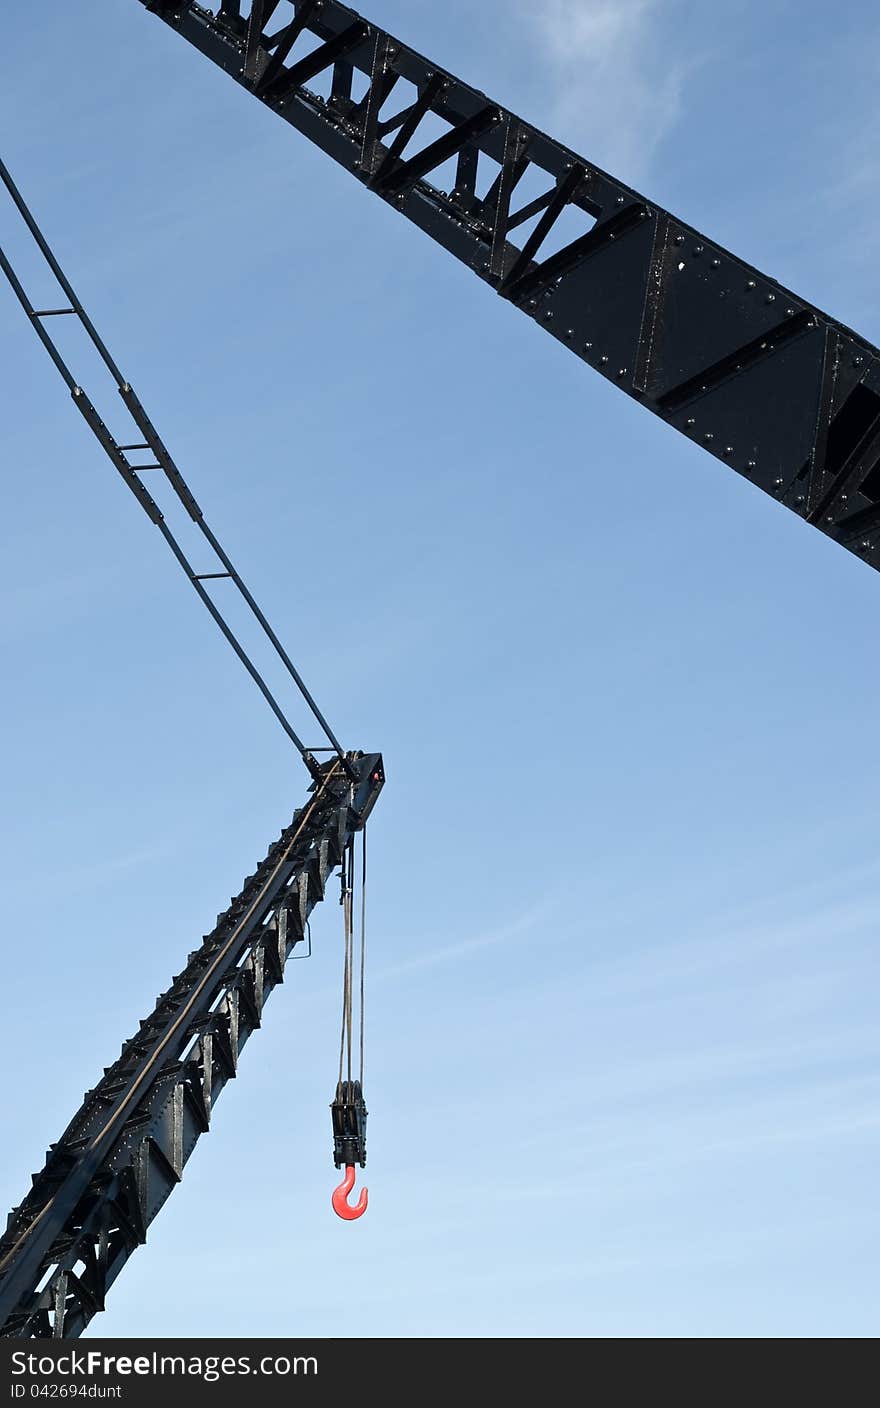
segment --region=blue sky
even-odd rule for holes
[[[330,1213],[329,1117],[341,969],[341,919],[335,902],[315,919],[315,954],[274,997],[185,1179],[120,1279],[94,1332],[107,1335],[450,1337],[867,1337],[877,1333],[878,923],[876,575],[602,383],[129,0],[45,1],[9,21],[0,94],[4,154],[92,314],[223,538],[347,745],[384,750],[389,781],[371,827],[367,1086],[371,1111],[368,1217],[345,1226]],[[79,419],[10,294],[0,293],[3,393],[0,633],[6,669],[0,882],[5,899],[5,1019],[0,1032],[0,1202],[15,1203],[82,1097],[303,797],[304,778],[289,745]],[[682,0],[372,1],[371,17],[880,343],[875,227],[880,213],[879,20],[873,6],[742,0],[706,7]],[[0,237],[23,250],[3,210]]]

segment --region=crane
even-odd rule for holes
[[[338,1085],[332,1107],[334,1162],[347,1170],[332,1205],[345,1220],[361,1215],[367,1206],[365,1189],[356,1205],[348,1203],[355,1165],[366,1163],[366,1108],[363,1096],[363,1044],[357,1081],[352,1068],[354,950],[352,915],[356,834],[364,835],[361,876],[366,878],[365,825],[385,780],[381,754],[344,750],[271,626],[215,534],[150,417],[84,308],[4,163],[0,160],[0,179],[64,300],[60,307],[34,308],[6,252],[0,248],[0,268],[96,440],[168,547],[301,757],[311,777],[311,796],[271,847],[136,1032],[84,1101],[59,1140],[51,1146],[29,1193],[11,1213],[0,1241],[0,1337],[77,1337],[104,1304],[107,1291],[176,1184],[226,1082],[236,1075],[241,1049],[261,1023],[264,1006],[274,987],[283,981],[288,957],[307,935],[310,911],[324,897],[330,873],[341,867],[345,930],[343,1025]],[[328,743],[313,749],[304,744],[206,583],[229,579],[284,667]],[[102,361],[119,393],[128,428],[126,444],[114,437],[96,405],[75,376],[50,326],[71,317]],[[211,571],[195,571],[145,478],[157,472],[168,482],[177,514],[194,523],[212,556]],[[315,755],[321,751],[333,755],[323,764]]]
[[[188,0],[137,1],[467,267],[485,284],[597,372],[743,477],[876,569],[880,551],[880,353],[868,341],[336,0],[222,0],[214,11]],[[247,1039],[334,867],[342,864],[385,779],[379,754],[344,753],[338,745],[325,765],[301,748],[312,777],[312,795],[115,1063],[84,1103],[0,1240],[0,1335],[79,1334],[104,1302],[105,1293],[172,1190]],[[118,388],[157,462],[174,485],[174,464],[122,378]],[[98,438],[146,510],[136,465],[120,463],[95,411]],[[46,329],[39,309],[27,313],[45,343]],[[338,1141],[358,1133],[335,1119]]]

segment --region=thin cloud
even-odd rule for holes
[[[425,953],[403,962],[385,967],[376,974],[374,980],[379,982],[462,958],[474,952],[519,940],[533,938],[535,930],[547,917],[551,909],[551,895],[542,900],[517,917],[495,929]]]
[[[554,112],[563,137],[590,158],[631,180],[649,166],[652,155],[680,117],[684,83],[695,61],[674,53],[673,43],[662,42],[667,31],[680,44],[680,32],[672,17],[678,0],[546,0],[541,7],[523,6],[524,18],[535,31],[546,56],[557,72],[559,93]]]

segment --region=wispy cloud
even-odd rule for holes
[[[111,854],[94,863],[85,863],[71,866],[58,872],[56,881],[66,889],[86,889],[90,891],[130,872],[134,872],[167,856],[174,848],[174,836],[165,836],[160,844],[147,845],[128,851],[122,851],[116,855]]]
[[[551,910],[551,894],[515,918],[487,932],[467,937],[455,943],[431,950],[406,961],[385,967],[375,975],[375,980],[379,982],[459,959],[477,951],[533,937],[536,927],[546,919]]]
[[[523,6],[524,13],[558,75],[560,95],[555,105],[557,121],[567,141],[630,181],[646,168],[655,150],[679,118],[685,80],[696,60],[662,41],[665,28],[673,29],[677,45],[681,35],[672,18],[678,0],[545,0],[541,7]]]

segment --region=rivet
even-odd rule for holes
[[[858,367],[862,365],[864,360],[861,356],[853,357],[853,366]]]
[[[625,202],[625,198],[621,196],[617,198],[616,203],[619,205],[623,205]]]
[[[775,301],[775,294],[767,294],[765,301],[769,304]]]
[[[544,313],[544,320],[548,322],[552,320],[554,316],[553,311],[549,310]]]
[[[860,551],[866,551],[870,550],[870,544],[866,539],[860,543]]]
[[[703,438],[706,443],[711,442],[714,438],[714,434],[708,431]]]
[[[719,268],[721,265],[721,260],[716,258],[712,260],[711,267],[715,268]]]
[[[574,336],[574,329],[570,328],[566,330],[565,336],[567,340],[572,340]]]
[[[746,285],[747,289],[754,289],[756,286],[756,280],[748,280]]]
[[[778,478],[774,480],[774,487],[778,488],[782,487],[784,482],[782,478]]]
[[[675,244],[681,246],[684,242],[684,236],[680,234],[675,237]]]
[[[686,421],[686,426],[693,426],[695,423],[695,417],[689,417]]]
[[[619,378],[624,378],[627,374],[627,368],[624,367],[619,369],[617,374]]]
[[[586,342],[583,347],[584,352],[589,352],[593,346],[592,342]]]
[[[693,250],[693,254],[696,256],[702,255],[704,247],[701,245],[696,245]]]
[[[753,460],[748,460],[747,463],[746,468],[753,471],[756,467],[756,462]]]
[[[729,456],[733,454],[733,447],[729,445],[724,448],[724,452],[725,456]]]
[[[787,316],[793,316],[796,311],[792,308],[786,308],[785,312]]]
[[[608,363],[609,359],[607,355],[601,355],[600,362],[604,365]]]
[[[795,504],[799,506],[804,504],[805,500],[805,496],[801,494],[797,496],[796,495]]]

